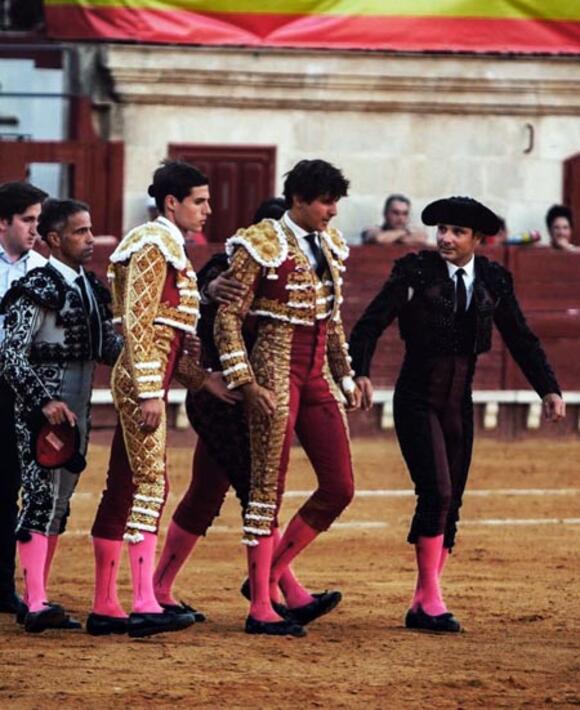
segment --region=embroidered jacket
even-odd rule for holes
[[[388,279],[354,327],[350,339],[354,367],[357,375],[368,376],[372,359],[378,339],[390,323],[397,317],[401,336],[405,343],[407,354],[424,356],[454,354],[456,349],[454,302],[454,285],[448,274],[446,263],[437,252],[424,250],[416,254],[409,254],[396,261]],[[475,311],[471,351],[475,355],[491,349],[492,327],[495,323],[511,354],[532,386],[542,398],[546,393],[560,393],[559,385],[537,337],[530,329],[520,308],[514,291],[512,275],[503,266],[482,256],[476,256],[472,307]]]
[[[339,382],[352,375],[348,350],[340,314],[344,266],[343,261],[348,257],[348,248],[339,231],[332,228],[321,234],[321,243],[327,266],[326,273],[319,279],[298,244],[296,237],[282,222],[268,219],[256,225],[240,230],[226,242],[226,250],[229,255],[234,276],[245,288],[245,294],[239,303],[224,305],[219,308],[215,324],[214,335],[227,385],[231,389],[253,381],[254,376],[242,335],[242,324],[247,315],[271,321],[295,325],[312,326],[319,320],[328,320],[328,341],[327,350],[330,369],[335,380]]]
[[[5,315],[6,338],[0,350],[0,372],[13,389],[20,400],[25,414],[30,415],[56,397],[50,382],[57,382],[59,378],[49,378],[46,373],[47,367],[62,370],[68,362],[97,360],[110,366],[114,364],[122,348],[122,340],[113,327],[109,308],[110,294],[93,273],[86,273],[97,303],[100,328],[101,353],[97,353],[91,340],[91,330],[79,291],[69,285],[57,270],[48,265],[34,269],[16,282],[4,297],[0,309]]]
[[[158,327],[169,327],[191,334],[195,333],[199,312],[199,297],[195,273],[185,253],[183,238],[168,220],[161,219],[144,224],[129,232],[111,255],[108,275],[113,296],[114,323],[120,323],[125,341],[125,359],[140,398],[161,398],[164,394],[162,386],[164,374],[157,347],[165,338],[159,337]],[[200,388],[207,377],[206,373],[189,358],[181,357],[177,367],[176,378],[184,385],[194,390]]]

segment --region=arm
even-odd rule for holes
[[[384,331],[397,316],[407,299],[408,285],[402,266],[397,262],[394,266],[390,276],[374,299],[368,306],[352,330],[350,338],[350,349],[354,370],[357,377],[369,377],[370,367],[378,339]]]
[[[530,384],[542,399],[549,394],[561,395],[561,391],[553,371],[547,360],[545,353],[536,335],[531,331],[521,310],[514,291],[512,275],[505,271],[504,289],[494,314],[494,320],[512,356]]]
[[[117,333],[111,319],[111,313],[101,311],[102,321],[102,356],[100,361],[104,364],[110,366],[114,365],[123,347],[123,337]]]

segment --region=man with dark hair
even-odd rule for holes
[[[474,253],[483,235],[497,234],[500,223],[498,217],[481,203],[465,196],[433,201],[422,213],[423,223],[437,226],[437,251],[423,251],[397,259],[390,276],[353,329],[350,340],[354,368],[363,396],[363,409],[371,407],[373,392],[369,371],[377,341],[387,326],[396,318],[407,350],[395,390],[394,409],[397,437],[416,490],[417,504],[407,541],[415,545],[418,571],[416,590],[405,621],[407,627],[438,632],[459,632],[460,624],[447,609],[442,596],[439,580],[449,553],[454,545],[462,498],[470,466],[473,438],[473,411],[471,388],[477,355],[490,349],[493,322],[497,326],[509,350],[526,377],[543,401],[545,417],[555,422],[564,416],[565,410],[558,384],[537,337],[529,329],[515,296],[511,274],[501,265]]]
[[[556,249],[568,251],[578,251],[579,248],[571,242],[573,234],[573,224],[572,211],[567,207],[563,205],[553,205],[548,211],[546,215],[546,223],[549,233],[551,246]]]
[[[174,376],[187,387],[196,390],[204,387],[217,396],[228,397],[221,373],[208,373],[194,363],[186,349],[185,336],[194,334],[199,314],[199,298],[195,275],[184,250],[184,236],[188,230],[197,231],[202,227],[210,213],[208,180],[199,170],[183,162],[165,162],[155,173],[148,191],[162,210],[159,218],[129,231],[112,255],[109,275],[112,285],[114,314],[121,327],[125,344],[112,375],[112,392],[119,419],[112,445],[107,482],[92,530],[96,573],[93,611],[87,620],[87,632],[96,635],[128,632],[130,636],[139,637],[186,628],[196,620],[190,608],[163,606],[157,602],[153,587],[153,570],[159,522],[167,497],[166,451],[166,402],[169,385]],[[133,610],[128,620],[117,597],[117,576],[123,540],[128,541],[133,593]]]
[[[24,276],[28,271],[44,264],[46,260],[32,248],[37,238],[37,225],[42,203],[47,196],[45,192],[27,183],[21,182],[13,182],[0,185],[0,300],[15,280]],[[12,390],[0,377],[0,437],[3,443],[0,479],[0,613],[17,613],[21,601],[16,593],[14,580],[16,543],[15,534],[18,507],[17,502],[20,485],[20,471],[14,425],[14,395]],[[4,336],[4,316],[0,315],[0,345]]]
[[[400,244],[410,246],[424,245],[426,241],[426,235],[424,230],[414,227],[410,227],[410,212],[411,204],[409,198],[401,194],[391,194],[386,199],[383,210],[383,222],[382,226],[369,227],[362,232],[361,237],[364,244]]]
[[[244,515],[244,542],[248,547],[251,606],[245,629],[247,633],[303,636],[305,631],[295,618],[282,619],[271,605],[277,598],[280,579],[294,558],[335,520],[352,499],[354,485],[347,428],[342,396],[351,410],[359,405],[359,394],[354,384],[340,314],[342,275],[348,250],[340,232],[328,226],[337,212],[337,201],[347,194],[348,182],[337,168],[321,160],[300,161],[286,176],[284,195],[289,209],[279,221],[269,220],[239,231],[225,243],[234,275],[244,288],[238,301],[219,307],[215,324],[215,340],[228,388],[241,391],[248,409],[252,465],[250,492]],[[318,488],[292,519],[274,551],[278,512],[281,502],[294,429],[309,456],[318,480]],[[303,590],[288,606],[311,614],[310,620],[339,604],[340,592],[330,592],[316,597]],[[247,315],[256,316],[255,343],[250,356],[242,335],[242,325]]]
[[[6,334],[0,357],[0,371],[15,395],[15,423],[23,489],[22,504],[17,526],[18,551],[24,579],[26,614],[23,621],[27,632],[40,632],[48,628],[80,628],[79,622],[71,622],[62,606],[47,602],[46,587],[59,535],[64,532],[70,509],[70,500],[84,466],[88,438],[90,400],[95,362],[100,361],[112,365],[120,352],[121,342],[114,330],[108,308],[109,294],[93,275],[85,272],[83,267],[92,257],[94,240],[88,205],[72,200],[46,200],[40,217],[37,229],[51,250],[47,265],[32,271],[15,283],[2,301],[1,310],[6,316]],[[42,424],[47,421],[55,428],[45,438],[57,451],[65,445],[59,426],[65,425],[64,441],[67,437],[66,429],[74,428],[75,450],[67,461],[50,467],[39,459],[37,439]]]

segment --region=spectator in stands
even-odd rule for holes
[[[421,228],[411,227],[409,223],[411,204],[409,198],[401,194],[391,194],[385,201],[383,212],[384,221],[382,226],[369,227],[362,232],[361,236],[363,244],[402,244],[410,246],[424,245],[427,240],[426,232]]]
[[[550,246],[556,249],[570,251],[579,251],[578,247],[571,243],[573,228],[572,212],[569,208],[563,205],[553,205],[548,211],[546,215],[546,222],[550,238]]]

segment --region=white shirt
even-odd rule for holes
[[[85,288],[89,297],[92,312],[95,308],[94,295],[90,284],[82,267],[80,267],[78,272],[51,255],[48,260],[48,264],[49,264],[60,273],[68,284],[76,289],[82,297],[81,289],[76,281],[77,278],[82,277],[85,285]]]
[[[15,261],[11,261],[2,244],[0,244],[0,301],[15,281],[22,277],[29,271],[37,267],[43,266],[46,262],[45,258],[37,252],[32,250],[25,253]],[[0,315],[0,344],[4,338],[4,315]]]
[[[475,279],[474,268],[475,260],[473,255],[472,258],[464,266],[460,267],[450,262],[446,262],[449,276],[454,282],[455,289],[457,289],[457,272],[460,268],[464,270],[463,279],[466,291],[466,309],[468,309],[470,305],[473,293],[474,277]]]
[[[284,213],[282,219],[285,224],[292,232],[296,237],[301,250],[308,260],[313,269],[316,270],[317,266],[316,258],[310,245],[306,238],[307,235],[312,234],[312,232],[308,232],[294,222],[291,218],[288,211]],[[320,239],[319,235],[316,236]]]

